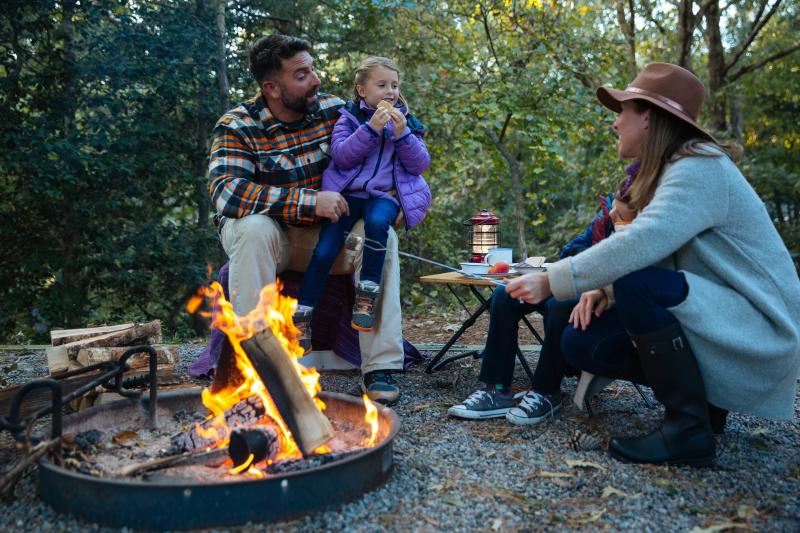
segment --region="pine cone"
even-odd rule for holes
[[[588,433],[578,430],[577,429],[569,440],[569,447],[575,451],[588,451],[599,450],[601,447],[601,443],[598,438]]]

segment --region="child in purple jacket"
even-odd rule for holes
[[[380,292],[381,278],[386,246],[389,228],[404,221],[407,230],[420,223],[431,203],[431,191],[421,174],[430,166],[430,157],[423,140],[424,126],[409,113],[399,87],[399,70],[391,59],[380,57],[367,57],[358,67],[355,77],[354,101],[343,107],[332,134],[331,151],[332,161],[323,174],[322,190],[340,192],[347,200],[349,211],[336,222],[325,222],[299,292],[295,324],[301,329],[304,339],[310,339],[308,325],[313,307],[318,303],[324,283],[348,233],[359,219],[364,218],[366,237],[373,246],[364,246],[361,274],[356,289],[356,302],[353,310],[352,327],[361,331],[371,331],[374,325],[375,301]]]

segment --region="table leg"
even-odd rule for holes
[[[468,286],[480,303],[479,307],[467,318],[459,328],[430,362],[426,368],[426,373],[431,373],[435,370],[437,370],[452,362],[466,357],[473,356],[477,357],[478,352],[471,351],[447,358],[443,361],[439,362],[446,353],[464,332],[475,323],[475,322],[489,307],[491,299],[486,298],[473,286]],[[452,288],[448,285],[449,289],[454,292]]]

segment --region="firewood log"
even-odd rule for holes
[[[77,358],[78,363],[84,366],[107,361],[118,361],[122,356],[131,347],[123,346],[115,347],[96,347],[82,348],[78,351]],[[177,345],[168,345],[159,344],[151,346],[156,352],[159,365],[174,364],[179,358]],[[145,352],[131,356],[127,361],[130,368],[143,368],[149,366],[149,355]]]
[[[248,428],[241,428],[233,430],[230,437],[229,448],[229,455],[233,462],[235,467],[242,465],[247,461],[251,454],[253,457],[251,464],[257,463],[266,459],[270,459],[276,456],[280,450],[280,444],[278,432],[276,429],[270,426],[259,426]]]
[[[199,433],[216,429],[213,423],[214,418],[203,421],[200,425],[200,430],[194,425],[190,430],[174,435],[171,440],[170,454],[174,454],[211,447],[228,436],[226,431],[217,430],[215,434],[204,437]],[[252,396],[237,403],[223,413],[226,424],[229,430],[239,427],[256,425],[265,416],[266,411],[261,400],[258,396]]]
[[[334,433],[331,423],[319,409],[311,396],[306,389],[298,372],[278,340],[268,328],[241,343],[243,348],[270,395],[282,418],[288,427],[301,452],[306,456],[333,437]]]
[[[120,324],[108,326],[94,327],[74,329],[69,329],[51,330],[50,335],[52,346],[58,346],[79,340],[98,336],[109,333],[117,332],[135,327],[135,323],[130,323]]]

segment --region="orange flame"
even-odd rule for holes
[[[377,439],[379,426],[378,421],[378,412],[376,407],[366,394],[363,394],[362,398],[366,410],[365,419],[371,428],[371,434],[370,438],[365,440],[362,444],[368,447],[373,447]]]
[[[261,399],[269,419],[280,429],[281,445],[277,458],[300,457],[300,451],[288,428],[282,419],[269,394],[242,348],[241,343],[263,329],[269,328],[289,356],[309,393],[321,410],[325,408],[324,403],[316,397],[320,390],[319,375],[314,368],[308,370],[296,361],[305,353],[297,342],[298,332],[291,319],[297,304],[296,300],[280,294],[280,283],[263,287],[257,308],[243,317],[236,316],[231,305],[225,298],[221,286],[214,281],[210,287],[202,289],[187,305],[187,309],[198,309],[195,298],[201,302],[203,297],[211,297],[216,303],[217,311],[214,315],[211,326],[225,333],[233,346],[235,364],[245,380],[237,386],[230,386],[213,394],[208,388],[202,391],[203,404],[212,412],[213,423],[205,432],[209,437],[218,438],[217,448],[228,444],[230,431],[224,420],[224,412],[238,402],[255,395]]]
[[[320,410],[325,410],[325,404],[316,396],[321,390],[318,373],[314,368],[306,369],[296,360],[304,355],[304,350],[299,346],[298,339],[299,332],[292,322],[292,317],[297,307],[297,300],[280,294],[281,282],[263,287],[259,301],[255,309],[243,317],[236,316],[219,283],[213,281],[209,287],[201,287],[185,306],[190,313],[198,312],[202,316],[212,318],[211,326],[226,334],[234,351],[234,361],[244,380],[237,386],[230,385],[214,394],[208,387],[202,391],[202,401],[212,414],[206,419],[212,421],[207,429],[197,424],[198,434],[205,438],[215,439],[215,448],[228,445],[230,432],[224,417],[224,412],[239,402],[253,396],[259,396],[266,410],[265,423],[268,419],[280,429],[280,450],[273,460],[300,457],[301,453],[287,426],[282,419],[266,388],[243,350],[241,343],[263,329],[269,328],[288,355],[308,392]],[[373,403],[364,395],[363,399],[366,410],[365,420],[371,429],[371,437],[361,444],[370,447],[374,446],[378,435],[378,412]],[[243,472],[252,477],[264,477],[263,473],[251,464],[252,458],[244,464],[230,470],[231,474]],[[213,314],[202,310],[204,298],[212,299],[216,310]],[[318,454],[330,453],[331,449],[326,444],[313,451]],[[272,458],[266,464],[272,464]]]

